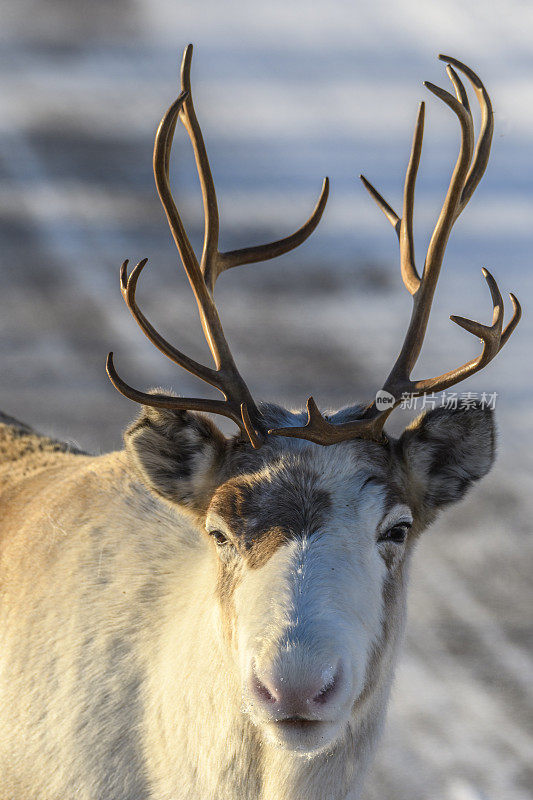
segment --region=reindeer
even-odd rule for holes
[[[508,340],[521,316],[515,296],[512,320],[503,329],[503,301],[494,277],[483,270],[494,304],[490,326],[454,315],[450,319],[483,341],[482,354],[452,371],[425,380],[410,377],[421,349],[449,233],[482,178],[489,156],[494,121],[489,96],[477,75],[460,61],[443,55],[456,96],[428,82],[425,86],[453,111],[461,128],[460,151],[443,205],[430,240],[422,273],[415,266],[413,235],[415,181],[422,147],[425,104],[420,105],[406,177],[401,218],[364,177],[362,181],[395,230],[399,240],[402,279],[413,300],[413,311],[401,350],[381,390],[393,399],[384,410],[375,400],[324,415],[310,397],[304,414],[254,400],[231,355],[213,297],[216,279],[227,269],[272,258],[299,246],[316,228],[329,196],[327,178],[312,217],[294,234],[276,242],[229,252],[218,251],[219,220],[213,179],[190,91],[191,45],[182,61],[182,92],[161,120],[155,139],[154,168],[156,186],[195,298],[215,367],[201,365],[161,337],[136,304],[136,286],[147,259],[119,272],[125,302],[148,339],[168,358],[220,391],[222,399],[190,398],[133,389],[120,378],[109,354],[108,376],[120,392],[143,407],[137,420],[126,430],[124,451],[93,457],[34,433],[26,426],[4,416],[1,431],[0,511],[1,515],[0,796],[3,800],[342,800],[357,797],[381,732],[404,622],[407,573],[417,539],[441,509],[459,500],[491,467],[494,457],[494,423],[489,408],[439,409],[423,414],[396,439],[384,432],[384,424],[406,391],[416,396],[449,388],[486,367]],[[171,193],[169,175],[171,144],[180,118],[193,144],[205,208],[205,238],[200,262],[193,251]],[[456,70],[466,75],[481,107],[481,129],[476,143],[467,92]],[[240,431],[228,439],[206,414],[224,415],[236,423]]]

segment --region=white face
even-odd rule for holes
[[[411,510],[366,467],[354,472],[352,461],[339,471],[339,461],[334,459],[333,469],[310,469],[304,479],[283,471],[278,504],[276,498],[277,473],[269,470],[248,483],[244,505],[241,497],[239,532],[221,503],[214,503],[207,516],[206,528],[213,536],[230,591],[221,612],[232,617],[232,641],[235,648],[242,682],[243,708],[271,744],[305,755],[318,753],[332,746],[347,730],[354,706],[369,687],[369,664],[379,650],[385,649],[391,630],[384,622],[387,614],[398,614],[398,608],[388,608],[390,603],[403,607],[403,585],[401,569],[406,549],[405,539],[412,522]],[[252,531],[245,550],[241,541],[246,525]],[[271,529],[259,535],[264,520],[271,520]],[[290,504],[308,504],[306,513]],[[295,493],[287,499],[287,480]],[[399,592],[389,591],[398,577]],[[251,511],[243,524],[243,508]]]

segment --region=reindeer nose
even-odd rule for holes
[[[251,671],[249,688],[252,699],[265,711],[277,720],[298,717],[318,719],[329,710],[330,705],[338,701],[344,681],[342,664],[339,660],[334,666],[328,665],[321,669],[317,667],[308,671],[293,670],[280,668],[262,673],[253,666]]]

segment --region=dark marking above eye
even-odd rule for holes
[[[217,489],[210,508],[223,519],[235,540],[235,545],[252,569],[264,565],[281,545],[293,538],[311,534],[320,529],[332,507],[331,493],[320,487],[318,475],[310,470],[295,472],[281,469],[277,472],[273,471],[267,475],[251,476],[231,480]]]

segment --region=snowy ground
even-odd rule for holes
[[[476,343],[446,319],[450,313],[489,319],[491,304],[479,268],[488,265],[504,290],[517,293],[527,314],[505,351],[485,372],[461,386],[461,391],[498,392],[497,413],[501,435],[500,458],[492,474],[457,510],[448,514],[422,542],[413,574],[408,633],[385,738],[366,794],[370,800],[527,800],[533,786],[531,618],[533,429],[531,349],[533,326],[527,313],[533,293],[533,57],[531,53],[533,7],[525,2],[330,2],[321,4],[148,0],[113,1],[4,0],[0,41],[0,224],[1,230],[0,407],[40,428],[97,450],[118,446],[120,431],[136,410],[109,385],[102,365],[111,347],[122,375],[136,386],[172,385],[183,394],[198,390],[192,378],[176,373],[142,337],[121,301],[117,269],[123,258],[151,257],[138,294],[149,316],[191,355],[206,358],[187,284],[179,269],[151,179],[151,148],[155,124],[176,93],[176,74],[183,45],[195,42],[193,77],[196,105],[204,130],[219,192],[224,249],[262,241],[297,227],[312,208],[324,174],[332,178],[332,195],[320,228],[295,256],[225,274],[216,291],[225,326],[240,367],[257,395],[300,405],[311,392],[326,406],[371,396],[392,363],[411,305],[401,285],[394,233],[354,178],[362,171],[398,206],[417,102],[424,97],[423,79],[446,85],[445,71],[434,55],[447,51],[476,67],[492,94],[496,112],[496,131],[490,169],[452,235],[419,375],[448,369],[476,353]],[[445,189],[457,145],[457,124],[435,99],[429,97],[425,146],[417,196],[417,250],[419,261]],[[183,137],[176,139],[175,189],[195,243],[201,239],[200,205],[189,146]]]

